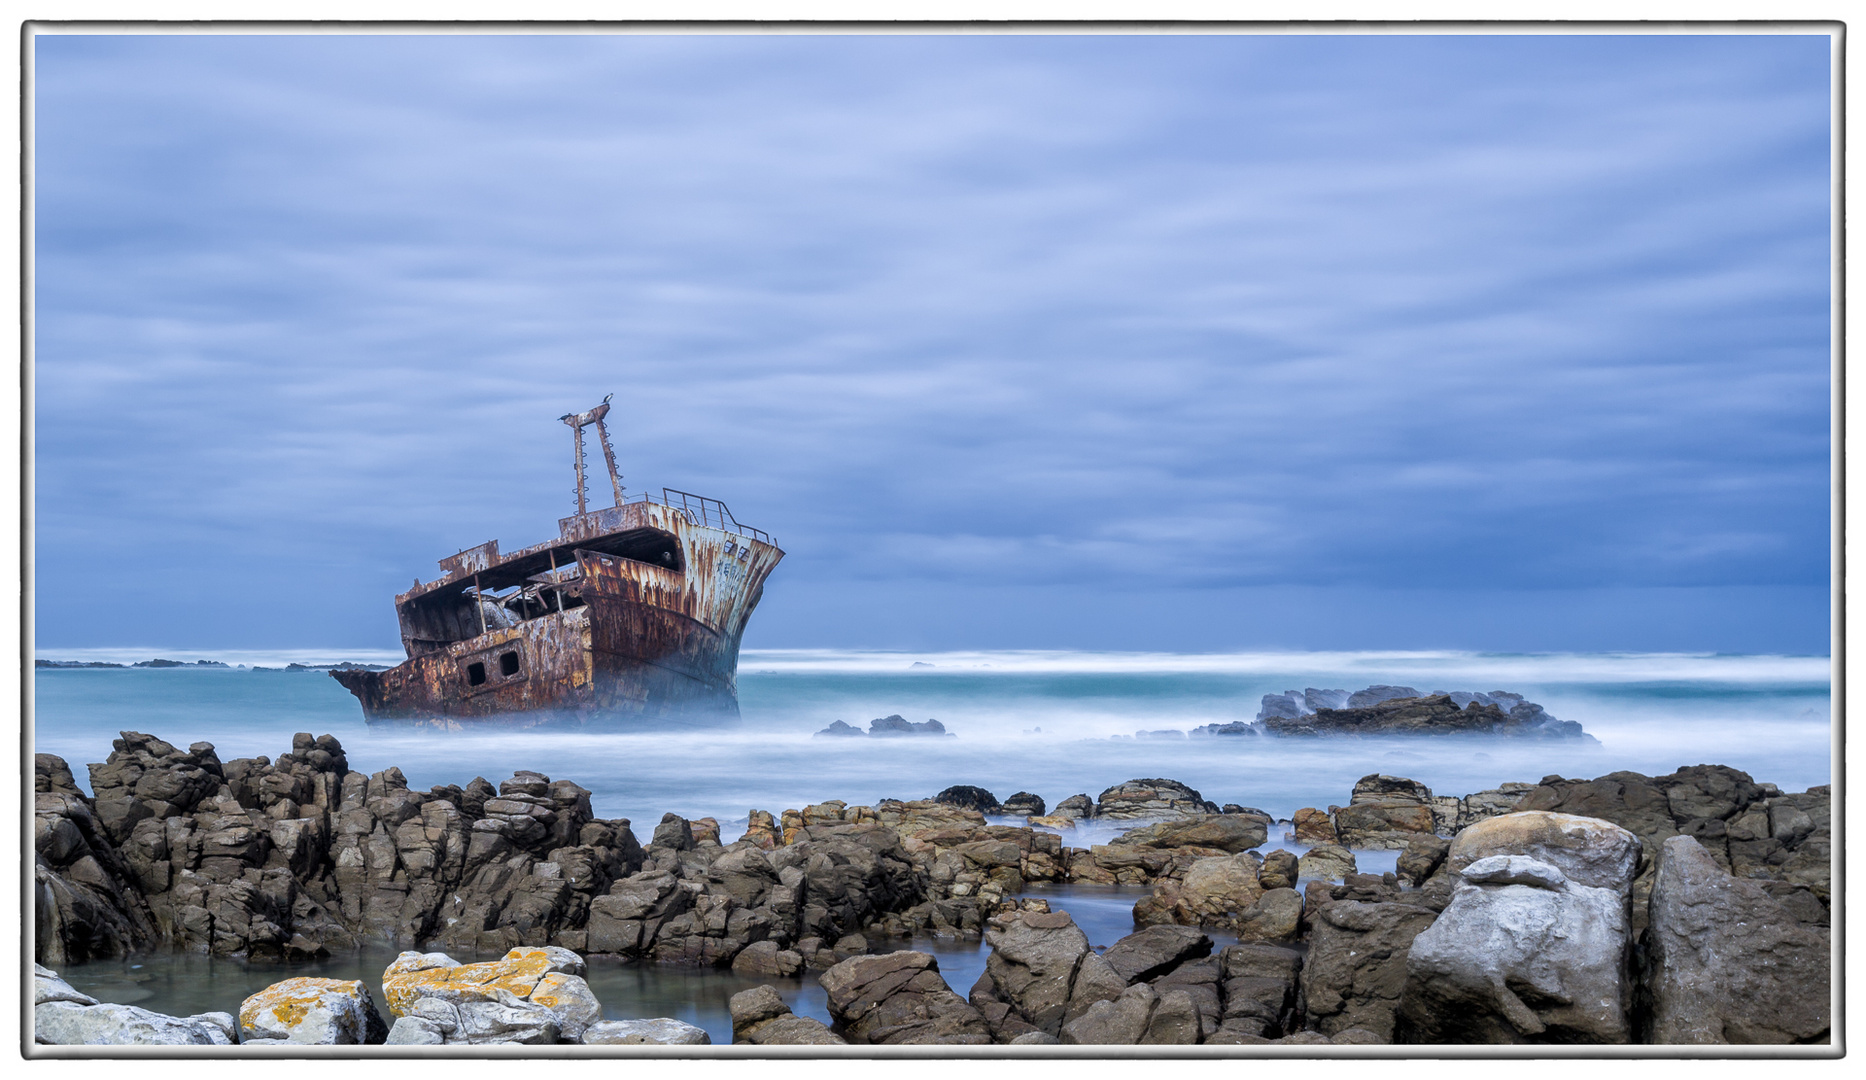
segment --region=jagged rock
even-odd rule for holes
[[[868,735],[875,737],[925,736],[943,736],[947,734],[943,726],[939,721],[932,719],[918,723],[910,722],[896,714],[871,721]]]
[[[1095,817],[1096,803],[1084,792],[1064,799],[1056,805],[1052,812],[1053,815],[1078,819]]]
[[[1223,1009],[1223,964],[1217,956],[1210,956],[1183,962],[1170,971],[1148,981],[1163,998],[1174,993],[1185,993],[1190,1001],[1196,1022],[1197,1032],[1192,1041],[1202,1041],[1216,1032],[1222,1023]],[[1166,1020],[1157,1012],[1152,1023],[1165,1024]]]
[[[1059,1041],[1066,1045],[1134,1045],[1193,1044],[1201,1040],[1196,1008],[1188,994],[1183,991],[1157,992],[1153,986],[1142,983],[1126,988],[1118,998],[1096,1002],[1080,1017],[1064,1025]]]
[[[859,1044],[990,1044],[989,1030],[981,1013],[952,991],[938,973],[937,960],[929,954],[905,950],[886,954],[855,957],[835,965],[818,977],[827,995],[828,1008],[849,1041]]]
[[[1298,843],[1311,845],[1324,844],[1335,844],[1340,841],[1332,818],[1326,811],[1314,808],[1304,808],[1296,810],[1292,817],[1293,834],[1292,839]]]
[[[1033,815],[1026,818],[1026,824],[1031,827],[1056,830],[1075,830],[1077,818],[1056,814],[1039,816]]]
[[[1259,873],[1259,884],[1264,890],[1290,888],[1294,888],[1300,876],[1299,855],[1281,848],[1265,853]]]
[[[1260,865],[1255,853],[1243,852],[1235,855],[1202,857],[1192,862],[1181,879],[1159,881],[1152,893],[1134,904],[1134,920],[1137,927],[1176,922],[1188,926],[1211,926],[1234,927],[1243,912],[1251,908],[1264,893],[1259,880]]]
[[[120,856],[110,825],[78,791],[65,762],[52,754],[36,754],[34,807],[36,960],[51,964],[76,963],[91,959],[120,957],[156,936],[152,917],[138,885],[154,883],[139,881],[135,865]],[[120,820],[115,827],[127,835]]]
[[[854,736],[858,737],[866,735],[862,730],[838,719],[826,728],[814,733],[818,736],[845,737]]]
[[[1187,733],[1192,736],[1217,736],[1221,737],[1258,736],[1262,734],[1261,726],[1253,722],[1235,721],[1227,723],[1213,723],[1193,728]]]
[[[574,1042],[588,1026],[601,1018],[600,1006],[579,974],[585,969],[581,958],[569,950],[550,947],[510,950],[502,960],[461,965],[442,954],[404,952],[384,971],[383,992],[394,1017],[413,1015],[436,1023],[446,1043],[500,1043],[549,1044],[562,1038]]]
[[[580,1041],[585,1045],[711,1045],[711,1038],[705,1030],[694,1025],[670,1018],[600,1021],[592,1024],[584,1031]]]
[[[1414,939],[1436,919],[1435,911],[1400,903],[1345,900],[1323,904],[1313,917],[1314,931],[1301,976],[1301,989],[1308,1008],[1307,1028],[1327,1036],[1355,1027],[1367,1029],[1386,1041],[1392,1041],[1396,1013],[1407,981],[1406,957]]]
[[[797,951],[778,948],[776,941],[753,942],[734,957],[731,966],[734,973],[754,977],[778,976],[783,977],[794,975],[803,968],[803,959]]]
[[[1147,1023],[1147,1027],[1138,1041],[1139,1045],[1192,1045],[1201,1042],[1202,1030],[1199,1010],[1193,997],[1184,990],[1167,989],[1155,984],[1158,1000]]]
[[[1648,1040],[1664,1044],[1747,1044],[1824,1043],[1830,1039],[1831,945],[1826,931],[1801,924],[1757,882],[1730,876],[1693,838],[1680,836],[1662,842],[1651,900],[1651,924],[1646,938],[1647,986],[1651,998]]]
[[[1450,841],[1437,836],[1422,836],[1411,839],[1397,861],[1397,872],[1415,887],[1422,885],[1443,863],[1452,846]]]
[[[1520,738],[1588,738],[1577,723],[1556,721],[1536,707],[1507,712],[1494,704],[1471,703],[1460,708],[1447,694],[1421,697],[1416,694],[1373,700],[1365,690],[1352,696],[1346,708],[1324,708],[1300,717],[1265,716],[1263,723],[1268,733],[1281,736],[1424,735],[1478,734]],[[1373,691],[1409,689],[1375,687]]]
[[[1000,812],[1004,814],[1028,817],[1043,817],[1046,812],[1046,804],[1041,797],[1029,792],[1019,791],[1004,801]]]
[[[1185,816],[1125,831],[1111,841],[1111,845],[1145,847],[1158,849],[1199,848],[1218,852],[1239,853],[1261,845],[1267,837],[1267,824],[1259,817],[1237,814],[1201,814]]]
[[[1209,937],[1194,927],[1174,925],[1156,925],[1140,930],[1121,939],[1105,951],[1101,958],[1126,982],[1148,981],[1168,973],[1185,961],[1211,955],[1213,944]]]
[[[1028,1028],[1056,1036],[1065,1022],[1083,1014],[1094,1002],[1118,996],[1127,984],[1090,946],[1087,937],[1066,912],[1017,912],[994,917],[984,938],[992,950],[978,984],[972,988],[970,999],[987,1021],[995,1036],[1006,1031],[1007,1021],[1015,1021],[1006,1041]]]
[[[1479,821],[1516,810],[1523,797],[1530,791],[1534,789],[1534,785],[1521,783],[1505,783],[1496,788],[1470,794],[1459,800],[1458,812],[1452,828],[1446,831],[1455,833]]]
[[[778,828],[776,819],[767,811],[753,809],[748,814],[748,829],[740,839],[751,843],[763,850],[770,850],[778,846],[782,841],[781,833]]]
[[[1301,896],[1294,889],[1285,887],[1267,890],[1247,908],[1231,920],[1231,927],[1241,941],[1294,941],[1298,936],[1304,907]]]
[[[934,801],[942,804],[955,806],[985,814],[997,814],[1014,812],[1003,808],[994,795],[986,789],[968,785],[954,785],[943,790],[934,797]]]
[[[1299,857],[1299,874],[1301,878],[1324,881],[1340,881],[1357,872],[1357,866],[1353,854],[1348,848],[1331,843],[1317,845]]]
[[[389,1031],[362,982],[313,977],[298,977],[277,982],[243,1000],[238,1015],[242,1042],[274,1040],[298,1044],[329,1045],[361,1045],[382,1043]]]
[[[1174,780],[1151,778],[1130,780],[1104,790],[1096,801],[1093,816],[1099,818],[1126,819],[1159,819],[1201,815],[1217,815],[1220,807],[1204,799],[1199,792]]]
[[[1429,805],[1434,797],[1430,788],[1419,782],[1406,778],[1377,773],[1367,775],[1359,779],[1351,790],[1350,805],[1395,803],[1415,805]]]
[[[1255,718],[1260,721],[1273,717],[1285,719],[1300,718],[1306,711],[1303,696],[1295,691],[1289,691],[1282,694],[1266,694],[1262,696],[1260,708]]]
[[[1656,853],[1665,839],[1683,833],[1695,836],[1720,866],[1743,877],[1805,886],[1823,905],[1827,904],[1831,857],[1827,787],[1814,788],[1800,795],[1784,796],[1770,786],[1756,784],[1748,774],[1725,766],[1697,765],[1655,778],[1629,772],[1614,773],[1589,781],[1547,777],[1517,803],[1517,810],[1544,810],[1603,818],[1636,834],[1646,854],[1633,890],[1632,924],[1636,934],[1646,926],[1647,897],[1652,886]],[[1783,836],[1775,837],[1772,822],[1777,815],[1784,821]],[[1807,816],[1807,832],[1796,827],[1796,815]]]
[[[1296,1018],[1299,976],[1303,965],[1302,955],[1294,950],[1265,944],[1247,943],[1226,947],[1220,954],[1224,1006],[1219,1030],[1229,1029],[1234,1035],[1247,1035],[1253,1038],[1276,1038],[1286,1034]],[[1206,1041],[1231,1041],[1214,1036]]]
[[[1090,1006],[1084,1014],[1062,1027],[1059,1040],[1063,1045],[1137,1045],[1147,1032],[1152,1015],[1159,1002],[1159,994],[1149,985],[1143,983],[1126,988],[1116,999],[1099,1001]]]
[[[1330,807],[1335,831],[1344,845],[1360,849],[1402,849],[1415,838],[1433,835],[1437,824],[1434,812],[1434,798],[1429,788],[1409,779],[1372,773],[1356,783],[1348,807]]]
[[[795,1016],[775,988],[767,984],[731,996],[728,1009],[732,1018],[735,1044],[749,1043],[759,1045],[841,1045],[845,1042],[817,1019]]]
[[[654,846],[670,848],[676,851],[691,850],[695,845],[695,838],[689,821],[670,812],[664,815],[661,821],[654,830],[651,842]]]
[[[1380,684],[1352,693],[1347,700],[1346,708],[1365,708],[1395,699],[1415,699],[1420,697],[1419,691],[1411,687]]]

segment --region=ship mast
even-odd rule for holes
[[[607,395],[599,406],[581,413],[564,415],[559,419],[573,429],[574,451],[573,461],[577,479],[576,494],[578,515],[587,513],[585,454],[583,439],[583,427],[595,424],[617,506],[623,505],[624,489],[604,421],[610,409],[610,398],[614,395]]]

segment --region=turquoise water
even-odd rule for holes
[[[496,782],[522,767],[590,788],[596,811],[650,827],[665,811],[742,823],[751,807],[775,812],[835,797],[855,803],[928,796],[951,784],[977,784],[1003,797],[1028,789],[1050,803],[1136,777],[1178,778],[1218,803],[1234,802],[1286,816],[1296,808],[1345,802],[1354,779],[1375,771],[1407,776],[1454,795],[1548,775],[1593,776],[1624,769],[1654,774],[1697,763],[1729,764],[1792,791],[1829,781],[1832,772],[1831,669],[1826,658],[1730,656],[1303,653],[1218,655],[1035,653],[747,652],[739,669],[743,720],[737,726],[681,731],[495,731],[451,734],[365,725],[354,699],[323,673],[221,669],[40,669],[35,673],[35,748],[67,758],[82,784],[85,763],[103,761],[119,729],[147,731],[179,745],[207,740],[225,757],[280,754],[297,731],[337,735],[356,770],[399,766],[417,788],[484,777]],[[1466,739],[1284,740],[1254,738],[1134,739],[1136,731],[1178,730],[1254,717],[1263,694],[1311,686],[1355,689],[1375,683],[1410,685],[1422,690],[1510,690],[1584,726],[1597,742],[1556,743]],[[886,740],[814,738],[812,733],[839,719],[865,729],[870,719],[896,713],[915,721],[937,717],[954,737]],[[179,659],[223,658],[232,663],[283,663],[280,655],[165,652]],[[337,650],[291,655],[300,661],[395,658]]]

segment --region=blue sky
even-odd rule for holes
[[[37,647],[394,647],[393,594],[457,549],[496,537],[508,548],[544,539],[573,504],[564,414],[614,392],[616,446],[631,491],[669,486],[719,497],[785,547],[746,645],[903,647],[1619,649],[1826,652],[1830,582],[1829,43],[1825,36],[609,36],[39,36],[34,45]]]

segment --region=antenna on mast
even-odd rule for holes
[[[580,516],[587,511],[585,464],[585,453],[583,439],[583,427],[595,424],[615,498],[615,505],[620,506],[625,495],[613,450],[603,421],[610,409],[612,394],[605,397],[600,405],[581,413],[567,414],[558,418],[573,429],[574,449],[574,463],[577,480],[577,511]]]

